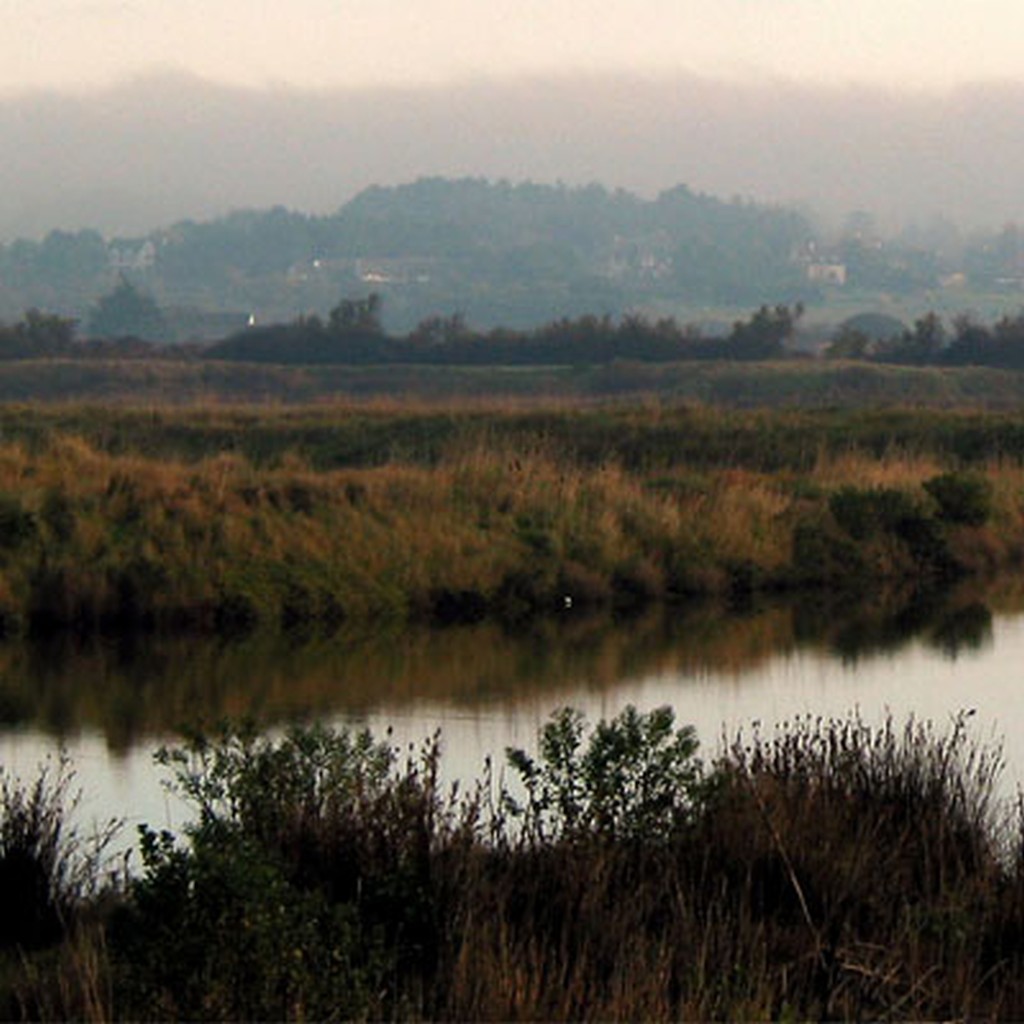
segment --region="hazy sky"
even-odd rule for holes
[[[1024,221],[1024,0],[290,0],[0,0],[0,240],[78,226],[132,233],[188,217],[210,217],[239,207],[277,205],[328,213],[369,183],[392,184],[426,175],[471,175],[621,186],[649,195],[681,183],[721,196],[800,204],[835,221],[854,209],[867,209],[894,226],[941,216],[970,227]]]
[[[134,74],[176,70],[235,84],[322,87],[436,82],[482,75],[501,77],[561,71],[693,72],[720,77],[771,76],[806,82],[861,82],[924,89],[943,88],[967,81],[1020,79],[1024,73],[1024,3],[1017,0],[289,0],[0,0],[0,92],[8,94],[31,90],[108,84]]]

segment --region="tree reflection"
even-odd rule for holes
[[[884,592],[860,602],[821,593],[783,600],[755,601],[741,612],[713,602],[660,608],[622,619],[575,615],[537,621],[513,632],[492,623],[450,628],[320,634],[313,632],[258,633],[232,639],[128,634],[114,638],[49,637],[45,642],[10,642],[0,647],[0,726],[34,726],[61,738],[85,728],[101,731],[112,751],[123,753],[144,739],[219,721],[248,719],[265,726],[335,715],[357,716],[430,702],[480,709],[508,705],[570,688],[609,692],[624,681],[671,674],[742,676],[793,650],[825,651],[850,664],[895,652],[915,638],[954,660],[992,643],[993,606],[1003,614],[1024,609],[1023,596],[1013,591],[965,589],[942,592]]]

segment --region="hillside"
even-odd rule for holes
[[[518,327],[588,312],[618,314],[636,306],[675,308],[682,302],[711,307],[797,301],[814,295],[796,255],[813,235],[807,220],[793,210],[741,201],[726,202],[680,186],[649,200],[596,185],[582,187],[432,178],[396,187],[369,187],[330,216],[311,216],[279,208],[238,212],[210,222],[185,221],[137,238],[105,239],[95,232],[53,232],[40,242],[19,241],[0,248],[0,318],[12,319],[30,306],[77,317],[87,329],[98,298],[115,287],[121,274],[171,312],[164,341],[205,332],[187,310],[236,311],[265,322],[330,308],[340,296],[373,288],[385,297],[389,329],[406,330],[428,315],[458,311],[475,325]]]

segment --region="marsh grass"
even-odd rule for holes
[[[365,733],[299,730],[273,742],[246,731],[196,738],[162,757],[197,813],[183,838],[142,830],[142,869],[93,927],[23,961],[38,1001],[20,1004],[28,1015],[176,1019],[457,1019],[1018,1018],[1024,1010],[1024,828],[1020,813],[996,802],[1001,752],[976,745],[965,713],[942,732],[928,723],[804,718],[739,735],[706,764],[697,759],[693,730],[676,727],[670,710],[626,711],[592,727],[573,711],[559,711],[542,731],[536,751],[510,750],[508,777],[489,769],[463,793],[439,785],[440,740],[402,751]]]
[[[68,758],[45,762],[30,785],[0,769],[0,960],[0,1014],[6,1017],[59,1018],[70,1014],[92,1020],[105,1017],[107,1001],[101,992],[108,969],[101,952],[103,939],[90,920],[94,908],[117,887],[107,853],[121,825],[113,820],[86,837],[74,822],[81,794],[74,789],[75,774]]]
[[[740,413],[646,405],[629,407],[399,409],[383,406],[268,411],[204,409],[187,416],[179,411],[24,410],[24,422],[0,409],[0,624],[6,632],[178,628],[236,631],[263,624],[334,629],[340,622],[497,619],[513,622],[572,605],[631,609],[653,601],[701,595],[748,595],[760,590],[815,586],[864,588],[884,580],[918,580],[928,587],[963,572],[991,572],[1024,559],[1024,470],[1013,456],[1016,421],[954,414]],[[837,494],[862,509],[861,521],[842,514]]]

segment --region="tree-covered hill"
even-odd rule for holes
[[[317,216],[284,210],[240,211],[209,222],[185,221],[140,238],[104,239],[94,232],[53,232],[40,242],[21,241],[0,247],[0,319],[11,320],[33,306],[85,321],[98,299],[124,276],[166,308],[245,312],[261,322],[283,320],[309,310],[327,311],[341,295],[371,288],[385,296],[389,328],[408,329],[428,315],[458,311],[478,327],[522,327],[589,312],[618,315],[633,309],[687,303],[746,307],[807,299],[811,291],[796,255],[813,235],[808,221],[794,210],[740,201],[725,201],[679,186],[651,200],[597,185],[583,187],[433,178],[395,187],[369,187],[331,215]],[[168,323],[169,340],[183,340]]]

